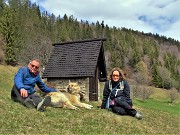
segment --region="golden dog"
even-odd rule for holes
[[[80,102],[80,90],[81,90],[79,85],[78,84],[73,82],[69,82],[69,86],[68,84],[66,91],[67,89],[67,92],[51,92],[46,95],[46,96],[50,96],[51,98],[51,106],[55,107],[59,107],[71,109],[76,109],[74,110],[80,109],[77,107],[83,107],[89,109],[90,109],[94,106],[84,103]]]

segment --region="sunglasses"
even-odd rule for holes
[[[114,77],[119,77],[119,75],[111,75]]]
[[[39,69],[39,67],[34,65],[31,63],[29,64],[33,67],[31,68]]]

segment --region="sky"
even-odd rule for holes
[[[49,14],[53,13],[56,17],[60,15],[62,18],[65,14],[69,16],[73,15],[74,19],[86,21],[86,20],[90,23],[99,21],[101,23],[102,21],[110,27],[114,27],[119,28],[124,27],[130,29],[137,30],[141,32],[147,33],[151,32],[151,33],[165,36],[168,38],[170,37],[176,40],[180,41],[180,11],[179,7],[180,3],[180,0],[31,0],[32,3],[36,2],[36,4],[40,6],[41,10],[48,11]]]

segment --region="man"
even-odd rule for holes
[[[51,99],[49,96],[46,97],[42,100],[40,96],[37,94],[34,93],[36,92],[34,88],[36,83],[40,90],[46,93],[52,92],[56,92],[57,91],[53,89],[48,87],[43,83],[39,74],[40,61],[37,59],[32,59],[34,60],[30,61],[27,67],[24,67],[20,68],[14,78],[14,85],[11,92],[11,98],[13,101],[22,103],[25,106],[29,108],[37,108],[37,111],[44,111],[46,107],[50,105]]]

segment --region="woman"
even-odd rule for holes
[[[129,115],[137,118],[138,119],[142,119],[142,115],[134,109],[131,107],[133,106],[132,101],[130,98],[130,89],[128,84],[125,79],[125,77],[122,71],[118,68],[113,68],[110,75],[110,79],[107,81],[106,81],[103,92],[103,98],[101,108],[104,109],[110,107],[114,113],[116,113],[120,115]]]

